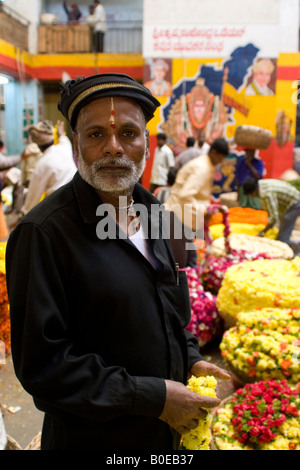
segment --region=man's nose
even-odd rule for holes
[[[118,137],[118,136],[113,133],[111,135],[107,137],[104,148],[104,152],[107,154],[114,155],[122,155],[123,153],[123,147]]]

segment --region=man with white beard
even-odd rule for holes
[[[186,273],[177,271],[168,240],[161,237],[154,239],[134,238],[154,224],[161,226],[161,219],[153,221],[150,213],[159,202],[138,183],[149,153],[149,135],[146,125],[153,115],[159,103],[148,90],[130,77],[120,74],[104,74],[67,82],[61,92],[59,108],[70,124],[73,131],[75,156],[78,161],[78,172],[72,181],[48,197],[25,216],[9,238],[7,249],[7,281],[11,312],[12,353],[16,374],[23,386],[33,397],[37,408],[45,412],[41,450],[172,450],[178,447],[181,434],[197,426],[199,419],[206,415],[206,409],[219,405],[220,399],[198,395],[185,387],[188,373],[228,378],[228,374],[213,364],[204,361],[199,352],[196,338],[184,329],[190,321],[190,304]],[[98,215],[102,207],[113,208],[115,236],[98,236],[97,227],[105,215]],[[135,210],[136,204],[145,207],[148,217],[141,220]],[[119,227],[121,217],[126,223]]]

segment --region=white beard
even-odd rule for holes
[[[143,173],[146,163],[145,154],[140,163],[136,163],[123,157],[105,157],[97,161],[90,164],[87,164],[83,158],[80,149],[78,155],[78,172],[85,181],[97,190],[102,192],[118,194],[125,194],[128,190],[133,188],[136,182],[138,182]],[[106,175],[101,172],[101,168],[108,164],[112,165],[116,164],[124,166],[127,170],[124,170],[124,175]]]

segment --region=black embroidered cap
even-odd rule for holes
[[[148,89],[131,77],[125,74],[112,73],[110,74],[99,74],[88,77],[80,77],[66,82],[60,92],[60,99],[58,104],[58,108],[64,116],[69,122],[72,129],[75,129],[78,114],[81,108],[95,99],[103,97],[112,97],[117,96],[131,98],[137,101],[141,107],[147,122],[153,117],[156,108],[160,106],[160,102],[156,99]]]

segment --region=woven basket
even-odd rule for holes
[[[41,432],[39,432],[32,440],[25,449],[26,450],[41,450]]]
[[[228,329],[236,325],[236,318],[231,315],[228,314],[219,310],[218,311],[220,316],[224,321],[224,328],[227,329]]]
[[[243,147],[264,150],[268,148],[271,142],[272,134],[269,130],[254,126],[238,126],[236,129],[234,140],[237,145]]]
[[[23,450],[22,448],[17,441],[12,438],[11,436],[7,435],[7,444],[5,450]]]
[[[227,367],[237,380],[236,382],[235,380],[235,388],[239,388],[242,387],[248,383],[253,383],[262,379],[259,379],[254,377],[250,377],[246,374],[239,370],[234,367],[229,361],[225,360],[226,364]]]

